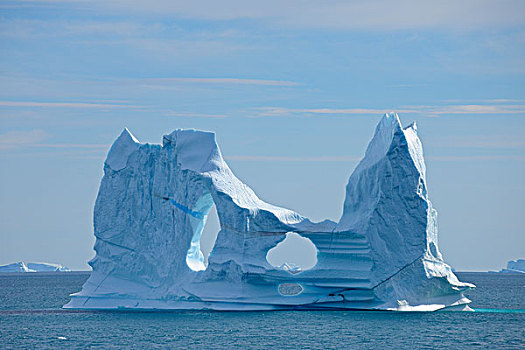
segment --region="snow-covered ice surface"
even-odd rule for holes
[[[23,272],[67,272],[71,271],[70,269],[61,265],[57,264],[46,263],[24,262],[11,263],[13,264],[3,265],[0,266],[0,273]]]
[[[113,144],[107,158],[94,212],[95,258],[89,263],[94,270],[80,293],[74,293],[65,308],[99,309],[188,309],[245,310],[304,309],[373,309],[411,311],[431,311],[449,307],[463,310],[470,301],[462,294],[474,285],[460,282],[443,259],[437,245],[437,215],[428,198],[422,149],[415,123],[403,129],[397,115],[393,113],[382,118],[362,160],[351,175],[347,187],[343,214],[338,224],[328,220],[316,224],[293,211],[268,204],[259,199],[254,191],[236,177],[223,159],[213,133],[193,130],[177,130],[163,138],[163,145],[141,144],[126,129]],[[267,253],[292,234],[310,240],[316,247],[317,264],[302,268],[293,261],[268,263]],[[216,206],[221,228],[206,266],[199,240],[212,204]]]

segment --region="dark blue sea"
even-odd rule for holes
[[[180,312],[91,312],[62,310],[61,306],[69,301],[69,294],[80,290],[90,273],[63,273],[37,274],[0,274],[0,349],[119,349],[123,348],[150,349],[319,349],[525,349],[525,275],[478,273],[458,273],[461,280],[474,283],[479,287],[468,294],[475,312],[445,312],[423,313],[332,311],[217,312],[188,311]]]

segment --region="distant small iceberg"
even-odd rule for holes
[[[59,264],[45,263],[38,262],[38,263],[31,262],[27,263],[22,261],[23,262],[18,262],[10,264],[4,265],[0,265],[0,273],[28,272],[69,272],[72,270],[67,267],[63,266]]]
[[[525,259],[517,259],[516,261],[512,260],[507,263],[507,267],[500,270],[498,273],[521,273],[525,274]]]

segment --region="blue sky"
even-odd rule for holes
[[[236,174],[268,202],[290,208],[314,219],[340,219],[346,180],[364,152],[382,112],[397,111],[405,124],[416,119],[425,150],[430,197],[439,213],[439,242],[446,261],[459,270],[499,269],[510,259],[525,258],[525,230],[523,223],[525,183],[525,4],[521,1],[284,1],[251,2],[247,1],[106,1],[3,1],[0,6],[0,264],[21,260],[57,262],[79,269],[93,256],[92,211],[108,147],[125,126],[141,141],[160,143],[163,135],[177,128],[195,128],[215,131],[225,157]]]

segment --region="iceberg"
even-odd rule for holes
[[[328,220],[316,223],[291,210],[269,204],[258,198],[254,191],[235,176],[224,160],[212,132],[178,129],[163,138],[162,145],[140,143],[126,128],[111,147],[104,165],[104,172],[94,210],[95,256],[89,263],[93,271],[80,292],[71,295],[71,301],[63,307],[73,309],[202,309],[223,310],[350,309],[373,310],[432,311],[445,308],[468,309],[469,300],[462,294],[475,286],[458,280],[439,252],[437,236],[437,214],[428,197],[423,153],[415,122],[404,129],[396,113],[383,115],[363,158],[349,178],[342,216],[338,223]],[[221,226],[211,253],[206,258],[200,249],[201,237],[210,210],[215,205]],[[305,249],[304,254],[313,255],[313,264],[301,259],[302,251],[289,258],[272,251],[287,247]]]
[[[517,259],[516,261],[510,260],[512,261],[508,261],[507,266],[506,268],[500,270],[499,272],[502,273],[524,273],[525,275],[525,259]]]
[[[21,262],[14,263],[0,266],[0,273],[25,272],[69,272],[72,271],[68,268],[58,264],[27,262],[29,263]]]

